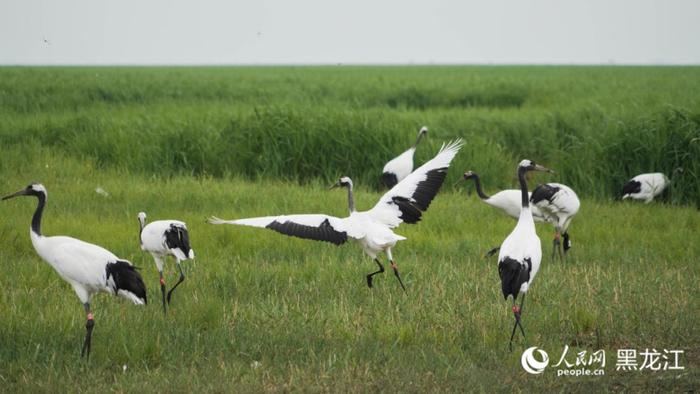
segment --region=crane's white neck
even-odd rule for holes
[[[42,235],[36,233],[32,230],[30,230],[30,238],[33,246],[38,255],[51,266],[56,267],[54,258],[52,260],[52,249],[49,241],[50,237],[46,237]]]
[[[146,216],[146,214],[142,212],[141,211],[138,215],[138,219],[140,228],[139,233],[139,240],[141,244],[143,244],[142,237],[141,237],[143,230],[145,226]]]

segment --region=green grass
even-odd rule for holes
[[[421,125],[430,126],[429,137],[416,153],[419,162],[432,156],[443,141],[460,136],[469,141],[469,147],[455,162],[458,168],[479,171],[487,183],[502,189],[512,183],[512,163],[529,157],[559,171],[559,179],[585,196],[604,200],[618,195],[625,180],[643,172],[664,171],[673,180],[667,199],[674,204],[700,204],[700,67],[269,67],[238,68],[0,68],[0,145],[20,145],[29,140],[78,158],[88,156],[101,168],[116,168],[149,175],[211,175],[222,178],[236,174],[251,179],[285,179],[304,183],[317,179],[329,181],[343,174],[351,174],[356,182],[378,187],[378,172],[388,160],[409,147]]]
[[[32,181],[44,182],[50,194],[42,230],[48,235],[65,234],[102,245],[139,266],[149,289],[150,305],[140,308],[102,293],[93,300],[96,322],[90,364],[78,358],[85,327],[82,307],[69,286],[34,252],[27,232],[36,201],[26,198],[0,202],[0,392],[98,391],[236,391],[589,391],[591,387],[609,391],[696,391],[700,380],[700,337],[697,327],[700,217],[695,206],[698,163],[698,68],[518,67],[344,68],[116,68],[0,68],[0,194],[12,193]],[[419,225],[400,227],[396,232],[409,238],[393,250],[409,291],[405,295],[391,273],[376,277],[374,290],[367,289],[364,276],[376,268],[356,245],[336,246],[286,237],[268,230],[204,224],[208,215],[232,218],[281,213],[322,212],[338,216],[346,215],[345,192],[327,190],[328,182],[342,173],[355,177],[358,209],[369,209],[379,197],[375,179],[384,161],[410,142],[423,122],[432,128],[427,144],[418,150],[418,161],[432,156],[441,142],[458,135],[468,138],[442,190]],[[583,204],[570,229],[574,245],[567,263],[549,261],[552,228],[538,226],[546,258],[528,296],[523,319],[528,341],[519,337],[513,354],[507,347],[513,317],[501,295],[495,260],[480,257],[506,237],[515,222],[476,199],[470,186],[452,186],[464,170],[482,171],[487,191],[514,186],[514,165],[525,155],[560,171],[556,176],[536,174],[531,182],[562,181],[575,185]],[[161,313],[157,273],[151,257],[138,249],[136,213],[143,209],[151,219],[176,218],[187,221],[197,260],[185,263],[187,279],[176,293],[168,316]],[[564,344],[575,350],[607,350],[605,377],[563,378],[550,369],[540,376],[527,375],[520,366],[520,354],[528,345],[545,348],[556,363]],[[650,205],[612,201],[618,183],[638,170],[657,169],[661,164],[669,174],[681,165],[668,196]],[[617,348],[685,349],[683,372],[614,372]],[[165,272],[171,285],[177,278],[176,269],[170,261]],[[93,191],[99,186],[111,193],[106,198]],[[379,144],[370,154],[360,149]]]
[[[501,296],[495,261],[481,258],[485,251],[503,240],[514,221],[464,193],[440,193],[419,226],[401,226],[399,233],[409,237],[394,250],[409,290],[404,295],[390,273],[377,278],[374,290],[367,289],[364,276],[375,266],[355,245],[336,246],[289,238],[264,230],[204,224],[206,214],[235,217],[283,212],[324,212],[340,216],[345,214],[345,194],[316,184],[302,187],[291,183],[180,177],[156,179],[107,171],[38,149],[42,162],[21,163],[22,151],[8,160],[13,171],[5,172],[0,189],[9,192],[24,186],[26,179],[44,179],[50,194],[43,228],[46,234],[67,234],[103,245],[140,266],[150,291],[151,303],[143,309],[102,294],[93,301],[97,322],[90,365],[78,359],[85,324],[81,306],[71,289],[34,253],[26,231],[36,202],[26,198],[2,202],[1,251],[0,339],[0,379],[7,391],[108,391],[197,391],[322,390],[450,391],[531,388],[563,389],[576,381],[632,391],[649,386],[679,389],[697,388],[699,340],[697,326],[698,230],[700,223],[696,210],[659,204],[609,203],[586,200],[571,229],[574,245],[569,261],[555,264],[546,259],[529,295],[524,321],[529,338],[511,353],[506,348],[512,316]],[[520,350],[531,345],[559,351],[566,343],[578,349],[607,349],[610,364],[617,349],[651,347],[686,350],[686,373],[678,380],[675,373],[616,374],[609,365],[605,378],[565,379],[550,373],[536,377],[526,375],[519,365]],[[157,275],[152,259],[138,248],[136,212],[143,209],[153,218],[176,217],[187,221],[198,260],[186,264],[187,280],[176,293],[170,313],[164,318],[158,302]],[[379,195],[360,186],[357,195],[359,208],[370,208]],[[538,227],[546,256],[552,231],[547,225]],[[177,278],[174,265],[165,268],[171,284]],[[106,199],[93,191],[99,185],[111,193]]]

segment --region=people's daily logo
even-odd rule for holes
[[[523,369],[527,372],[531,374],[541,374],[549,363],[549,357],[547,353],[543,350],[539,349],[536,347],[530,347],[524,351],[521,357],[521,362]],[[541,360],[538,360],[535,355],[535,351],[537,351]]]
[[[646,348],[638,353],[636,349],[618,349],[615,370],[630,373],[645,371],[657,372],[679,370],[686,369],[682,364],[682,358],[685,350],[670,350],[666,349],[660,350]],[[565,345],[558,362],[549,367],[556,372],[557,376],[604,376],[607,359],[605,350],[573,349]],[[542,374],[549,365],[549,354],[544,350],[537,347],[530,347],[525,350],[521,357],[521,365],[527,373],[535,375]]]

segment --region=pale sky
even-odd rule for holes
[[[700,0],[345,0],[190,0],[0,0],[0,64],[163,64],[491,64],[700,64]]]

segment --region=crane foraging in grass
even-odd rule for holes
[[[481,200],[487,204],[500,209],[509,216],[517,220],[519,218],[521,207],[521,191],[517,189],[508,189],[500,191],[491,196],[484,193],[482,187],[479,175],[472,171],[466,171],[463,176],[462,180],[474,180],[476,188],[477,194]],[[536,206],[531,206],[531,210],[533,217],[536,222],[541,222],[545,221],[544,216]]]
[[[498,261],[498,269],[501,282],[502,292],[506,301],[510,295],[513,300],[512,311],[514,315],[515,321],[510,340],[509,347],[512,352],[512,342],[518,325],[524,337],[525,335],[521,320],[522,309],[524,305],[525,295],[539,268],[542,254],[540,240],[537,235],[530,204],[525,176],[526,172],[535,170],[549,172],[553,171],[529,160],[522,160],[518,166],[517,173],[521,189],[521,209],[517,224],[513,230],[503,242],[500,249]],[[517,296],[522,293],[520,306],[516,305]]]
[[[422,138],[428,131],[427,127],[423,126],[420,130],[414,144],[407,150],[385,164],[381,178],[381,181],[386,187],[391,188],[410,174],[413,172],[413,158],[418,144]]]
[[[669,178],[662,173],[647,173],[638,175],[627,182],[623,187],[622,194],[623,194],[622,199],[630,198],[638,200],[644,200],[645,203],[650,203],[657,196],[662,193],[665,188],[670,184]]]
[[[94,318],[90,305],[91,297],[101,291],[120,296],[129,300],[136,304],[147,304],[146,287],[140,275],[128,260],[121,259],[109,251],[99,246],[66,236],[44,236],[41,232],[41,220],[47,197],[47,191],[42,184],[34,183],[15,193],[1,198],[5,200],[19,196],[32,196],[38,198],[38,204],[33,216],[30,229],[30,235],[32,243],[39,256],[52,266],[61,277],[71,285],[83,305],[87,317],[86,326],[86,334],[80,355],[89,357],[91,345],[91,338],[95,323]]]
[[[139,212],[137,217],[139,222],[140,227],[139,238],[142,250],[146,251],[152,255],[159,273],[163,308],[164,314],[166,311],[166,301],[165,282],[163,274],[164,259],[168,256],[174,257],[180,273],[179,281],[167,292],[167,303],[170,303],[173,291],[184,281],[185,277],[181,264],[181,261],[195,258],[194,251],[190,246],[189,235],[185,222],[174,220],[159,220],[146,224],[146,212]]]
[[[391,231],[402,223],[414,224],[419,221],[442,185],[446,176],[449,165],[463,144],[461,139],[443,146],[435,157],[414,171],[382,196],[377,204],[369,211],[357,212],[354,204],[352,179],[343,176],[333,187],[346,187],[348,194],[349,217],[342,218],[321,214],[309,214],[261,217],[235,220],[224,220],[214,217],[209,219],[210,224],[230,224],[268,228],[283,234],[302,238],[328,242],[339,245],[351,240],[356,241],[368,256],[375,261],[379,269],[366,276],[368,287],[372,288],[374,275],[384,272],[384,267],[377,257],[379,253],[385,252],[395,275],[405,292],[405,288],[391,250],[398,241],[407,239]]]
[[[508,189],[500,191],[490,197],[483,191],[479,175],[472,171],[468,171],[463,174],[462,180],[473,180],[476,188],[477,194],[481,200],[487,204],[500,209],[509,216],[517,220],[519,218],[521,207],[521,191],[516,189]],[[536,206],[530,206],[533,218],[537,222],[541,222],[545,221],[545,217]],[[500,247],[495,247],[487,252],[486,256],[489,257],[499,251]]]
[[[575,192],[568,186],[558,183],[546,183],[536,187],[531,194],[530,201],[541,213],[548,222],[552,223],[555,228],[555,232],[553,243],[552,260],[557,253],[562,260],[571,246],[571,242],[568,230],[570,224],[573,217],[577,214],[580,207],[580,202]],[[560,238],[564,237],[563,248],[563,255]]]

